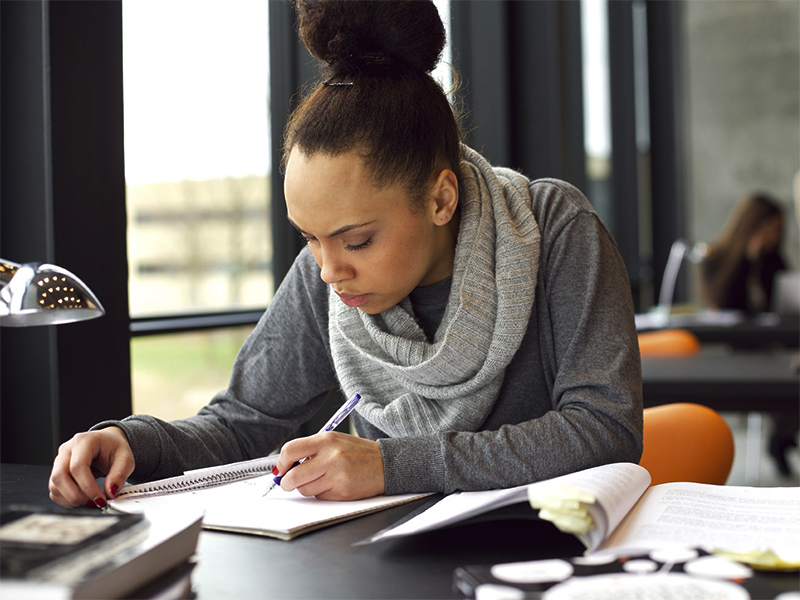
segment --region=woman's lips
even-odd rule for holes
[[[368,294],[356,295],[342,293],[336,292],[344,304],[350,307],[360,307],[366,302],[368,298]]]

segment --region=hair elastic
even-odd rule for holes
[[[356,57],[358,62],[366,66],[387,66],[393,63],[393,59],[388,55],[384,53],[374,52],[369,52],[367,53],[362,53]]]

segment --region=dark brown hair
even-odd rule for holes
[[[766,221],[777,216],[782,217],[783,211],[776,200],[764,193],[752,193],[739,200],[719,238],[712,243],[710,250],[702,265],[701,270],[704,300],[714,307],[723,308],[727,294],[741,262],[745,259],[748,244],[753,236]]]
[[[429,0],[298,0],[294,3],[298,14],[300,37],[312,55],[322,61],[322,79],[291,115],[284,136],[284,167],[292,148],[296,146],[309,156],[321,151],[334,155],[357,149],[378,186],[403,182],[412,193],[420,191],[437,168],[451,168],[458,176],[461,153],[461,137],[455,116],[444,92],[429,73],[437,66],[445,41],[445,31],[435,5]]]

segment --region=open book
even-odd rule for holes
[[[390,496],[380,496],[354,501],[327,501],[304,497],[298,492],[285,492],[278,487],[265,498],[264,493],[273,479],[271,471],[277,459],[277,455],[253,460],[186,472],[183,476],[123,487],[116,499],[109,501],[110,508],[121,513],[143,513],[149,516],[156,513],[190,510],[204,511],[203,528],[261,535],[288,540],[307,532],[421,498],[428,494],[410,494]]]
[[[424,532],[454,524],[505,506],[527,501],[539,511],[539,518],[552,521],[559,529],[577,536],[590,552],[636,553],[669,546],[696,547],[712,552],[725,552],[744,562],[778,568],[800,567],[800,487],[764,488],[710,485],[693,483],[668,483],[650,487],[651,476],[643,467],[629,463],[616,463],[597,467],[529,485],[499,490],[454,493],[446,497],[419,515],[370,538],[371,542]]]

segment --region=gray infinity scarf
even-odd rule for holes
[[[329,294],[329,335],[333,360],[340,385],[347,398],[358,392],[363,397],[356,411],[377,428],[394,437],[446,431],[476,431],[486,419],[497,399],[507,365],[516,353],[527,330],[536,286],[540,245],[540,231],[531,211],[530,180],[513,170],[494,168],[475,151],[464,147],[460,229],[457,240],[452,285],[444,317],[431,344],[416,321],[409,299],[375,316],[344,305],[331,290]]]

